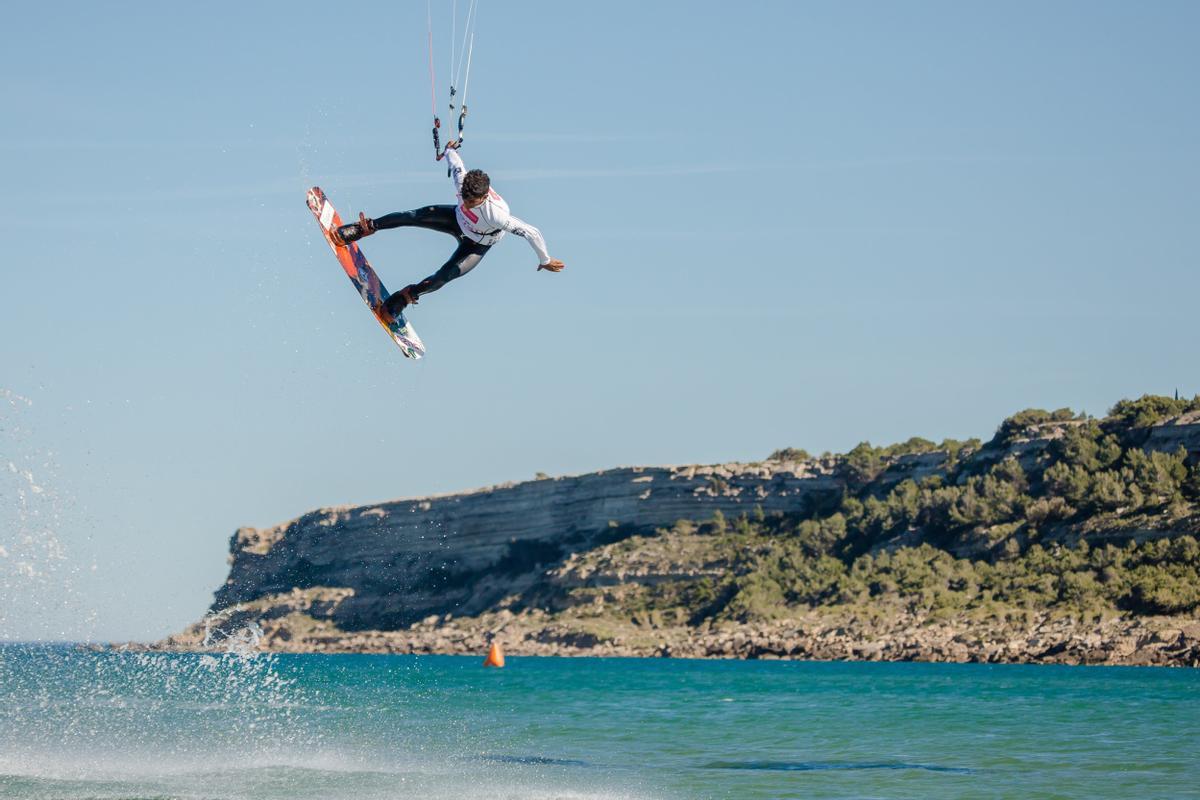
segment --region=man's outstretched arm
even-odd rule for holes
[[[514,216],[510,215],[508,219],[503,226],[505,230],[527,240],[539,258],[538,270],[545,269],[555,272],[561,271],[565,266],[562,262],[550,257],[543,237],[538,229]]]

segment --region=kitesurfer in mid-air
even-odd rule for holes
[[[538,269],[559,272],[564,268],[564,262],[550,258],[540,231],[510,213],[507,203],[491,188],[489,176],[479,169],[467,171],[457,151],[459,142],[451,141],[446,145],[445,156],[449,161],[458,200],[458,205],[433,205],[371,219],[360,213],[359,221],[337,227],[334,238],[341,244],[355,241],[382,229],[402,227],[419,227],[446,233],[459,239],[458,246],[448,261],[434,274],[391,295],[384,301],[383,307],[394,316],[423,295],[438,290],[448,282],[464,275],[476,266],[491,247],[508,231],[527,240],[539,257]]]

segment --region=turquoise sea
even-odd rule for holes
[[[484,670],[480,658],[334,655],[267,656],[98,653],[66,647],[9,645],[0,647],[0,798],[23,798],[711,798],[1200,798],[1200,670],[1173,669],[604,659],[510,658],[505,670]]]

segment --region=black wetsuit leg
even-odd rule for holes
[[[420,282],[406,287],[414,300],[422,295],[438,290],[448,282],[462,276],[475,267],[490,248],[463,236],[456,217],[456,205],[433,205],[407,211],[393,213],[374,219],[376,229],[387,229],[401,227],[418,227],[442,232],[455,237],[458,241],[458,246],[452,255],[436,272]]]
[[[388,214],[374,220],[376,229],[387,229],[399,227],[420,227],[445,233],[452,236],[459,237],[461,232],[457,222],[454,205],[432,205],[412,210]]]
[[[490,245],[484,245],[460,236],[459,245],[449,259],[437,272],[411,287],[411,293],[413,298],[438,290],[448,282],[464,275],[477,265],[490,248]]]

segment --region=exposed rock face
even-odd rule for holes
[[[1200,410],[1182,415],[1165,424],[1152,426],[1148,429],[1146,438],[1142,445],[1143,449],[1165,452],[1176,452],[1181,448],[1192,454],[1200,450]]]
[[[844,484],[828,462],[801,463],[733,464],[712,466],[619,468],[590,474],[501,485],[472,492],[396,501],[373,506],[320,509],[272,529],[239,528],[231,542],[231,570],[225,585],[215,594],[214,611],[272,594],[319,586],[351,588],[354,594],[341,603],[333,617],[343,629],[394,629],[431,614],[481,612],[514,587],[511,578],[527,572],[538,563],[552,564],[566,553],[637,531],[670,524],[681,518],[707,518],[718,510],[730,517],[761,507],[764,512],[801,510],[806,504],[840,496]],[[907,472],[909,461],[929,462],[929,455],[898,461],[894,469]]]

